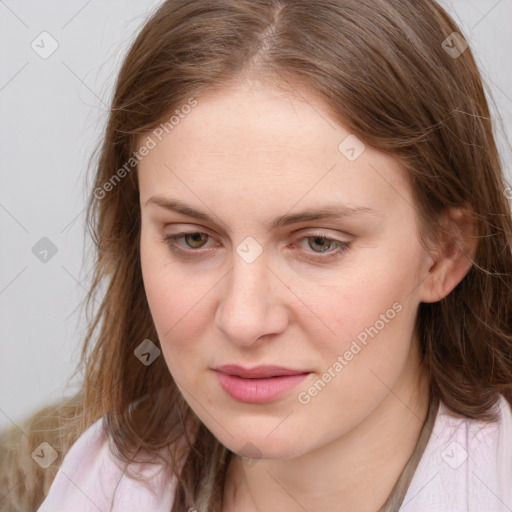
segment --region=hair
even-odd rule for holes
[[[89,194],[86,219],[95,247],[94,273],[85,305],[90,319],[79,364],[84,373],[82,388],[74,397],[42,415],[47,416],[46,440],[53,434],[62,455],[88,426],[103,416],[117,456],[127,464],[138,454],[147,454],[149,460],[161,459],[179,477],[173,512],[192,507],[199,511],[220,511],[227,464],[232,453],[210,433],[183,399],[162,356],[146,367],[133,353],[145,338],[160,346],[145,294],[140,263],[140,207],[136,165],[105,193],[96,193],[132,158],[141,140],[167,120],[175,111],[207,91],[227,89],[249,79],[278,87],[300,97],[319,99],[329,113],[365,143],[401,161],[410,178],[422,243],[435,240],[442,231],[442,214],[452,207],[464,207],[470,212],[478,242],[470,269],[461,281],[442,301],[419,304],[416,325],[422,360],[429,377],[431,399],[441,400],[452,414],[487,421],[497,421],[493,408],[501,395],[512,401],[512,214],[506,194],[507,186],[495,140],[485,85],[470,47],[456,58],[445,50],[442,42],[460,29],[444,9],[432,0],[405,2],[397,0],[166,0],[153,12],[132,44],[118,74],[105,132],[95,165],[94,189]],[[29,486],[32,506],[37,506],[47,492],[52,478],[38,480],[34,470],[28,477],[38,484]],[[190,450],[182,461],[169,449],[183,438]],[[98,310],[89,316],[90,306],[103,283],[107,285]]]

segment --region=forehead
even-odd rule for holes
[[[235,207],[241,203],[266,206],[277,203],[290,208],[299,201],[313,205],[325,200],[364,205],[377,209],[391,207],[399,196],[405,199],[410,196],[406,173],[397,160],[360,142],[349,129],[329,115],[328,109],[317,100],[303,93],[295,95],[271,88],[241,86],[196,97],[197,105],[179,119],[179,123],[160,136],[160,140],[150,134],[157,144],[139,163],[139,178],[142,204],[153,194],[168,194],[175,198],[188,197],[197,205],[199,197]]]

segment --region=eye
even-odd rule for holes
[[[209,235],[205,233],[195,231],[193,232],[182,232],[167,236],[162,240],[166,242],[170,249],[177,254],[186,255],[189,249],[193,249],[190,252],[198,252],[193,250],[202,248]],[[178,240],[183,238],[186,242],[188,248],[184,248],[177,243],[177,239]]]
[[[312,233],[297,239],[301,242],[307,240],[310,251],[305,250],[305,252],[311,254],[304,257],[309,260],[320,261],[330,260],[340,255],[349,249],[351,242],[339,240],[328,236],[322,233]],[[202,232],[191,231],[189,232],[182,232],[166,236],[163,240],[175,254],[185,257],[200,257],[200,249],[204,247],[210,235]],[[185,247],[177,242],[181,239],[185,240]]]
[[[351,242],[344,241],[327,236],[322,233],[312,233],[298,239],[301,241],[308,241],[307,246],[314,250],[310,251],[305,251],[311,253],[311,252],[316,256],[306,256],[306,259],[317,261],[324,261],[332,259],[339,256],[350,248]]]

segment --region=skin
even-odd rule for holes
[[[141,220],[141,262],[146,294],[168,368],[191,408],[221,443],[237,454],[230,462],[224,489],[223,511],[248,512],[278,510],[282,512],[339,510],[350,511],[375,511],[385,502],[415,446],[428,410],[428,390],[413,330],[419,303],[439,301],[459,283],[470,267],[467,258],[441,244],[427,251],[420,243],[417,218],[407,174],[398,161],[368,146],[355,161],[350,161],[337,148],[351,132],[329,115],[327,108],[304,91],[300,97],[270,86],[245,83],[197,97],[198,105],[143,158],[139,165]],[[212,367],[230,363],[250,367],[268,363],[312,372],[296,389],[268,404],[248,404],[235,401],[222,390]],[[402,308],[307,405],[299,402],[298,393],[306,391],[347,351],[358,334],[371,326],[397,301]],[[305,221],[271,230],[268,224],[278,216],[335,202],[374,209],[376,214],[361,213],[337,219]],[[206,212],[213,220],[198,219],[166,209],[148,200],[158,194]],[[261,247],[262,253],[250,264],[235,251],[250,235]],[[163,239],[184,230],[209,236],[183,237],[175,241],[189,256],[175,254]],[[327,260],[325,255],[338,249],[319,235],[351,243],[348,249]],[[451,211],[448,218],[464,228],[461,212]]]

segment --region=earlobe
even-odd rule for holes
[[[431,303],[439,301],[448,295],[463,279],[472,267],[477,247],[477,238],[474,223],[467,208],[451,208],[444,214],[442,231],[439,235],[439,241],[436,247],[432,252],[430,260],[431,264],[427,270],[427,276],[423,282],[421,298],[422,302]]]

